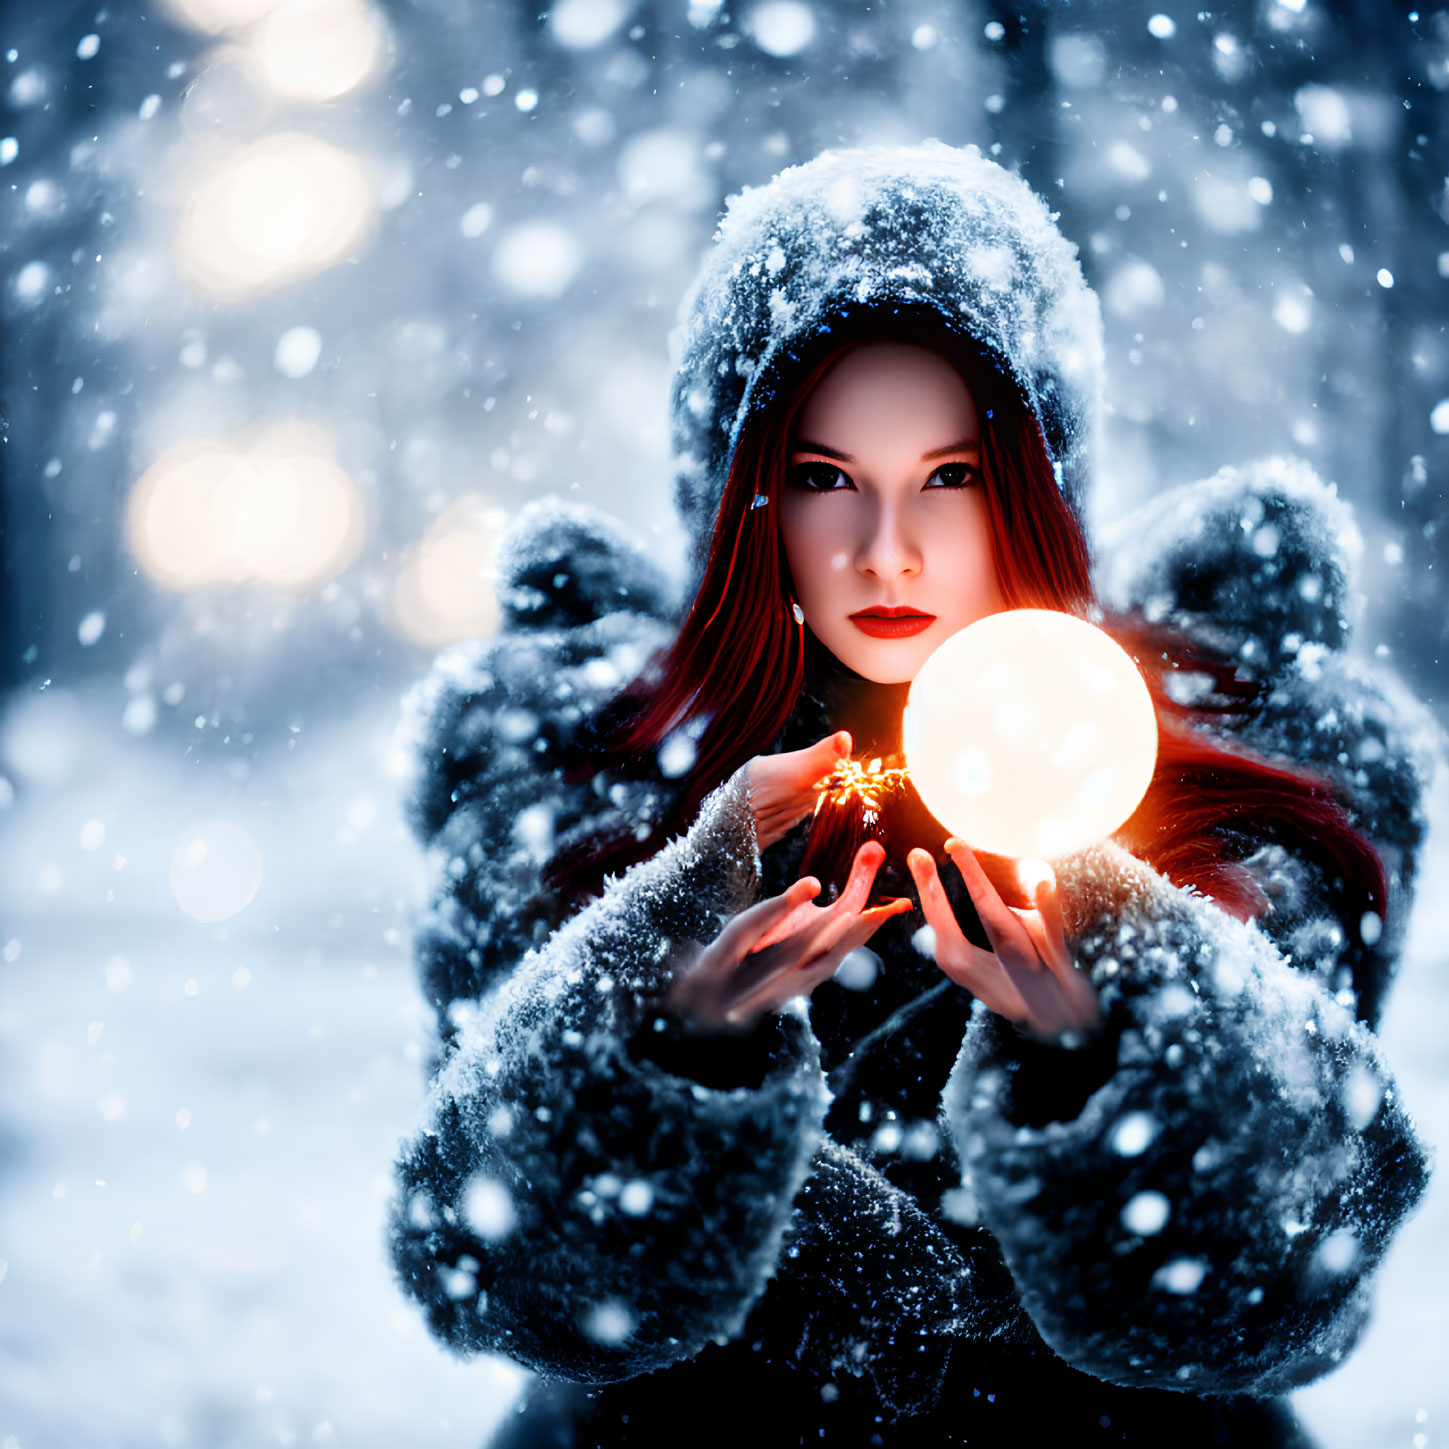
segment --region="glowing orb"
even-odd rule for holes
[[[951,637],[926,661],[911,686],[904,724],[905,750],[911,777],[929,811],[974,849],[1014,857],[1058,857],[1087,847],[1110,835],[1131,815],[1151,781],[1157,753],[1157,717],[1147,688],[1132,659],[1103,631],[1073,616],[1056,611],[1014,610],[988,616]]]

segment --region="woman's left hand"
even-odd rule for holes
[[[907,858],[927,920],[935,934],[935,959],[943,971],[994,1011],[1040,1035],[1054,1038],[1066,1031],[1091,1031],[1101,1020],[1095,991],[1087,977],[1076,969],[1068,949],[1054,874],[1047,865],[1031,893],[1035,909],[1020,910],[1006,906],[969,847],[954,837],[945,842],[947,854],[960,870],[993,950],[983,950],[967,940],[960,929],[930,853],[918,847]]]

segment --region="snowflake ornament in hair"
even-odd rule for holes
[[[805,355],[837,328],[902,313],[925,313],[984,353],[1008,377],[1041,425],[1063,497],[1079,516],[1090,480],[1102,375],[1101,321],[1098,303],[1083,278],[1075,247],[1061,236],[1048,209],[1026,184],[971,148],[931,144],[830,151],[732,199],[671,339],[677,362],[671,400],[677,507],[692,540],[692,580],[700,579],[741,426],[748,414],[772,404]]]

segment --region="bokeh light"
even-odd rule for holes
[[[202,923],[220,922],[237,914],[254,899],[262,883],[263,868],[262,853],[250,833],[234,821],[213,818],[183,830],[174,845],[170,865],[170,887],[176,903],[187,916]]]
[[[573,282],[583,263],[582,251],[572,235],[562,227],[548,222],[529,222],[511,229],[499,241],[492,260],[495,277],[509,291],[519,296],[542,299],[555,299],[561,296]]]
[[[797,0],[767,0],[753,8],[745,17],[745,25],[758,47],[767,54],[782,58],[794,56],[808,46],[816,36],[816,22],[811,9]]]
[[[928,810],[973,848],[1007,856],[1056,858],[1101,841],[1131,816],[1151,780],[1157,752],[1156,714],[1146,686],[1132,659],[1106,633],[1069,614],[1044,610],[1011,610],[986,617],[950,638],[925,663],[912,685],[905,717],[905,748],[911,776]]]
[[[621,25],[632,7],[628,0],[558,0],[547,10],[547,23],[550,34],[561,45],[567,48],[581,50],[593,48],[609,38]]]
[[[496,628],[498,620],[496,554],[508,515],[481,497],[467,497],[450,507],[431,524],[421,540],[405,553],[391,592],[391,622],[402,635],[421,645],[434,648],[458,640],[486,635]]]
[[[221,581],[237,581],[223,574],[224,554],[219,537],[217,500],[241,458],[215,443],[197,442],[172,449],[144,474],[133,489],[128,514],[128,538],[133,554],[151,579],[170,589],[183,590]]]
[[[295,280],[322,272],[360,246],[371,227],[377,207],[373,189],[362,163],[347,151],[302,133],[283,133],[252,143],[229,156],[194,192],[185,206],[176,240],[176,267],[185,280],[214,297],[229,301],[266,292]]]
[[[304,589],[342,571],[356,556],[365,535],[366,512],[356,486],[333,458],[330,437],[314,424],[276,424],[247,452],[213,440],[200,440],[171,449],[146,471],[131,492],[127,531],[132,552],[148,576],[167,589],[182,590],[257,582],[287,589]]]
[[[375,71],[384,48],[381,20],[363,0],[289,0],[270,11],[247,37],[247,44],[260,62],[268,81],[279,94],[294,100],[317,102],[329,101],[355,88]]]
[[[278,6],[279,0],[164,0],[164,7],[175,19],[207,34],[220,34],[252,24]]]

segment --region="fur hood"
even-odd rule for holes
[[[751,410],[771,400],[783,369],[803,347],[845,320],[870,313],[923,309],[997,359],[1040,420],[1065,498],[1079,512],[1090,481],[1103,363],[1100,309],[1081,272],[1075,246],[1064,239],[1042,201],[1022,181],[971,148],[930,144],[829,151],[731,199],[671,341],[677,364],[671,398],[677,508],[693,540],[693,573],[700,572],[742,421]]]

